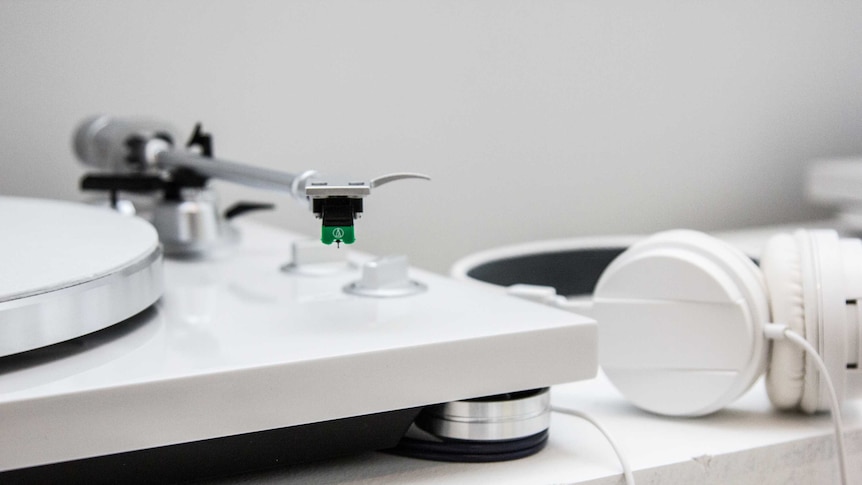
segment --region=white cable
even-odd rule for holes
[[[618,458],[623,469],[626,485],[636,485],[631,468],[628,461],[620,450],[618,446],[607,430],[591,417],[584,413],[576,410],[554,406],[551,406],[551,410],[558,413],[565,414],[583,419],[590,423],[602,433],[610,444]]]
[[[825,364],[815,348],[799,334],[787,329],[784,334],[788,340],[805,350],[815,363],[819,370],[821,379],[825,381],[829,393],[830,411],[834,424],[841,481],[842,484],[847,485],[847,476],[846,453],[844,441],[844,430],[841,416],[839,402],[832,381]]]
[[[766,334],[768,338],[779,340],[785,338],[805,351],[815,364],[828,389],[830,410],[834,426],[836,442],[836,453],[838,458],[840,478],[843,485],[847,484],[848,476],[844,438],[844,429],[841,417],[839,402],[832,381],[825,364],[815,348],[801,335],[780,324],[767,324]]]

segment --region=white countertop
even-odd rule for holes
[[[761,380],[739,400],[720,412],[701,418],[669,418],[648,414],[627,403],[601,374],[598,379],[553,387],[553,405],[584,411],[600,422],[615,438],[628,457],[638,483],[731,483],[735,484],[802,483],[838,483],[837,461],[834,454],[833,428],[828,414],[811,416],[795,413],[781,413],[771,409]],[[278,480],[306,483],[384,484],[389,483],[565,483],[624,484],[620,465],[610,446],[599,431],[581,419],[555,413],[552,417],[549,442],[546,448],[534,456],[515,461],[485,464],[440,463],[374,453],[221,480],[217,483],[260,483]],[[862,400],[843,404],[851,483],[862,483]]]

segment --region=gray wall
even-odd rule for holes
[[[484,247],[541,238],[652,231],[671,227],[719,229],[816,217],[825,213],[806,204],[801,193],[805,163],[814,158],[862,154],[862,3],[842,1],[479,1],[63,1],[0,0],[0,194],[79,199],[75,184],[83,171],[72,158],[68,138],[79,118],[95,113],[156,116],[189,128],[199,119],[215,134],[218,156],[296,172],[307,168],[362,177],[403,170],[429,173],[434,183],[406,182],[382,188],[369,201],[358,227],[359,247],[377,253],[407,252],[414,264],[442,272],[458,257]],[[313,234],[318,223],[283,196],[218,183],[225,199],[276,199],[280,210],[259,218]]]

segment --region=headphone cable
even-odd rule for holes
[[[833,383],[824,362],[814,347],[802,336],[783,325],[777,324],[767,324],[766,334],[768,338],[775,340],[786,339],[807,353],[815,364],[828,389],[830,410],[835,432],[836,450],[839,466],[840,483],[846,485],[848,476],[845,444],[844,439],[844,428],[841,416],[839,404]],[[635,485],[633,474],[627,459],[608,431],[590,416],[580,411],[556,406],[552,406],[551,411],[580,418],[589,422],[603,434],[613,449],[620,462],[627,485]]]
[[[551,405],[551,411],[580,418],[590,423],[602,433],[613,449],[618,458],[623,470],[623,474],[627,485],[635,485],[635,480],[630,466],[627,459],[617,444],[608,431],[593,418],[585,413],[572,409],[555,406]]]
[[[765,333],[768,338],[775,340],[786,339],[805,351],[815,364],[828,389],[830,412],[834,426],[836,446],[836,452],[838,459],[841,484],[846,485],[848,481],[848,475],[845,444],[844,439],[844,429],[837,395],[826,365],[816,350],[804,337],[781,324],[767,324]]]

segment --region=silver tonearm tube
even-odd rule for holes
[[[121,175],[153,173],[169,173],[173,170],[182,169],[190,170],[201,176],[223,180],[256,188],[286,192],[296,199],[308,205],[318,218],[323,219],[322,242],[329,244],[333,242],[353,243],[353,221],[362,211],[361,199],[370,194],[372,189],[392,181],[412,178],[430,180],[428,176],[415,173],[400,173],[390,174],[367,181],[324,180],[314,169],[296,174],[205,156],[177,145],[178,132],[169,124],[142,118],[120,118],[102,115],[86,119],[78,127],[74,136],[74,151],[81,162],[102,172]]]

